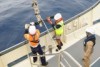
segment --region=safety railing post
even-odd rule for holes
[[[50,45],[48,47],[49,49],[49,53],[52,54],[52,45]]]
[[[58,53],[58,67],[61,67],[61,63],[60,65],[61,60],[60,53]]]
[[[40,58],[40,54],[38,57],[39,61],[39,63],[38,67],[42,67],[41,66],[40,60],[41,62]]]

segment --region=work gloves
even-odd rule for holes
[[[28,29],[30,25],[31,24],[25,24],[25,29]]]

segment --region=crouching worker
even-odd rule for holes
[[[34,56],[36,56],[38,52],[39,55],[43,55],[43,51],[40,44],[39,43],[40,31],[37,29],[36,28],[34,24],[34,22],[31,22],[29,26],[29,24],[25,24],[25,31],[24,35],[25,39],[29,41],[32,52]],[[48,62],[46,62],[45,56],[42,56],[40,57],[42,65],[44,66],[48,65]],[[33,57],[33,62],[35,63],[37,61],[37,57]]]
[[[63,35],[63,26],[64,24],[62,16],[60,13],[57,13],[55,16],[51,17],[47,17],[47,21],[51,24],[55,32],[55,38],[58,44],[57,43],[57,47],[56,51],[60,50],[63,45],[63,43],[62,43],[60,38],[61,38],[62,33]],[[51,20],[51,18],[54,18],[55,22],[54,24]]]
[[[83,61],[84,67],[89,67],[90,63],[90,59],[92,52],[93,54],[93,50],[95,43],[95,39],[96,41],[94,30],[90,28],[86,29],[86,34],[87,36],[85,40],[84,41],[84,54]]]

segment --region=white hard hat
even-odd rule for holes
[[[30,22],[30,25],[34,25],[34,22]]]
[[[88,28],[87,27],[86,32],[93,34],[95,34],[95,33],[94,29],[90,28]]]
[[[57,20],[61,18],[62,18],[62,17],[61,13],[57,13],[54,17],[55,20]]]
[[[34,35],[36,32],[36,27],[34,26],[30,26],[29,29],[29,34]]]

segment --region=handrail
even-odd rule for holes
[[[38,57],[47,56],[56,55],[60,53],[53,53],[51,54],[45,54],[41,55],[31,56],[34,57]]]
[[[69,19],[65,21],[65,25],[66,24],[78,17],[82,15],[91,10],[95,7],[100,3],[100,0],[98,0],[95,4],[86,10],[80,13]],[[26,39],[25,41],[19,43],[11,47],[0,52],[0,56],[6,54],[6,53],[11,51],[14,50],[14,49],[24,45],[26,43]],[[41,33],[42,36],[48,33],[46,32],[48,31],[45,31]],[[48,30],[52,31],[54,29],[51,28]]]
[[[32,56],[33,57],[38,57],[47,56],[56,55],[60,55],[61,52],[59,53],[47,54],[40,55]],[[60,63],[60,56],[58,60],[59,60],[58,62],[58,66],[60,67],[59,63]],[[36,64],[31,63],[32,65],[36,65],[39,66],[39,64],[34,63]]]
[[[73,20],[79,17],[80,16],[81,16],[94,8],[100,3],[100,0],[98,0],[95,4],[90,7],[82,12],[76,15],[71,18],[70,18],[64,22],[66,23],[64,24],[68,23]]]
[[[5,54],[15,49],[16,48],[20,47],[27,43],[26,39],[25,41],[23,41],[13,46],[6,49],[2,51],[0,51],[0,56]]]

